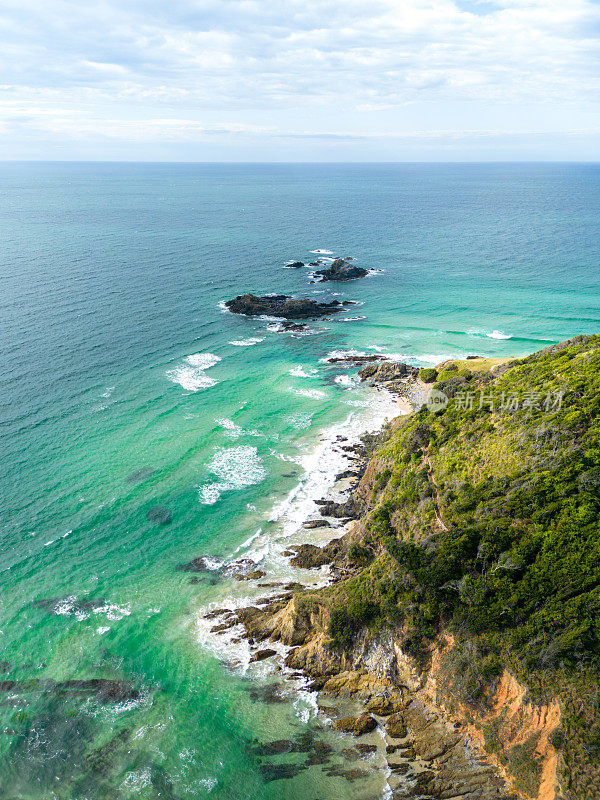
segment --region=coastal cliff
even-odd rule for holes
[[[385,729],[392,796],[484,800],[495,797],[535,800],[592,800],[600,796],[600,683],[598,678],[600,599],[600,336],[575,338],[522,359],[474,370],[451,362],[424,376],[448,400],[434,411],[424,406],[408,417],[398,418],[370,443],[359,481],[346,503],[323,505],[322,514],[354,518],[346,534],[321,550],[312,545],[295,547],[295,563],[306,568],[331,563],[332,582],[327,587],[294,593],[264,608],[244,608],[236,617],[253,641],[273,640],[288,645],[287,666],[311,676],[324,713],[332,717],[334,727],[357,734],[377,723]],[[363,714],[346,720],[336,712],[335,699],[346,695],[365,703]],[[408,775],[413,783],[394,783],[394,775]]]

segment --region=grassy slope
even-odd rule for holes
[[[600,336],[581,337],[501,367],[495,376],[488,371],[443,370],[436,386],[452,397],[446,410],[435,415],[424,409],[407,420],[379,452],[383,467],[375,488],[365,541],[352,553],[362,569],[332,595],[332,635],[335,645],[347,644],[353,630],[363,624],[402,623],[408,631],[406,645],[416,658],[423,657],[443,627],[453,630],[459,643],[457,653],[468,649],[469,658],[456,658],[465,700],[474,704],[485,702],[485,688],[505,665],[528,684],[533,697],[558,696],[562,709],[562,729],[555,738],[563,753],[563,784],[572,798],[600,798],[600,520]],[[478,393],[472,410],[458,407],[457,393],[482,389],[498,397],[514,395],[540,406],[506,410],[479,408]],[[547,392],[564,392],[561,408],[543,408]]]

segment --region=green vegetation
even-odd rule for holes
[[[510,667],[536,697],[559,696],[563,713],[564,759],[574,797],[595,797],[600,779],[600,533],[600,336],[577,338],[516,361],[498,365],[494,374],[477,366],[445,365],[434,385],[452,398],[444,411],[433,414],[425,408],[410,417],[377,452],[387,474],[374,489],[374,504],[367,523],[371,563],[337,590],[331,630],[338,645],[362,624],[402,623],[406,632],[405,647],[417,658],[424,658],[442,629],[451,630],[460,646],[452,656],[463,697],[474,705],[485,702],[485,688],[504,665]],[[527,744],[510,756],[528,789],[527,774],[537,774]]]
[[[419,377],[423,382],[427,383],[431,383],[435,382],[438,373],[435,368],[428,368],[419,370]]]

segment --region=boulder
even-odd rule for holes
[[[344,718],[333,721],[333,727],[337,730],[359,736],[371,732],[377,727],[377,723],[375,719],[368,714],[365,713],[356,718],[352,717]]]
[[[395,712],[389,716],[386,725],[386,730],[388,735],[393,738],[397,738],[401,739],[406,737],[407,731],[403,715],[399,712]]]
[[[394,710],[394,706],[389,698],[382,696],[375,696],[370,699],[367,704],[367,710],[372,713],[382,716],[389,716]]]
[[[304,267],[305,265],[303,262],[299,261],[295,261],[285,265],[285,267],[290,269]]]
[[[169,524],[172,520],[172,514],[165,506],[157,505],[149,509],[146,514],[146,518],[153,523],[163,525]]]
[[[250,659],[250,662],[253,663],[262,661],[274,655],[277,655],[277,651],[269,648],[257,651]]]

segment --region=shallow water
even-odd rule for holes
[[[0,168],[0,247],[3,281],[0,299],[1,543],[0,645],[6,680],[40,679],[0,695],[0,793],[3,798],[286,798],[363,798],[382,791],[382,775],[348,781],[314,764],[288,780],[269,780],[268,763],[304,763],[307,754],[258,755],[252,740],[290,739],[314,729],[318,738],[345,747],[315,716],[313,697],[290,692],[289,702],[265,702],[266,663],[246,670],[243,656],[203,630],[199,612],[250,590],[213,570],[194,582],[175,566],[205,554],[219,563],[248,556],[283,577],[291,574],[281,552],[340,463],[326,442],[390,413],[382,394],[355,387],[354,372],[321,361],[333,351],[387,352],[416,364],[431,365],[451,355],[521,355],[573,335],[598,331],[600,169],[583,165],[84,165],[2,164]],[[218,304],[244,291],[287,293],[362,301],[349,314],[313,323],[309,336],[277,332],[277,323],[232,316]],[[310,284],[309,269],[283,269],[287,260],[313,261],[315,250],[329,250],[379,272],[349,284]],[[74,678],[122,680],[140,694],[115,704],[59,690],[56,684]]]

